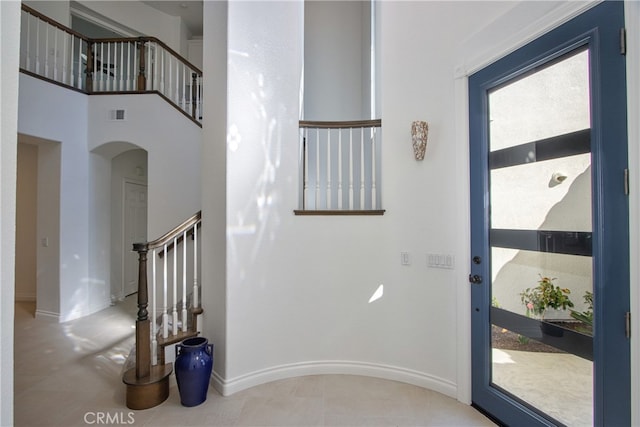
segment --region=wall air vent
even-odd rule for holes
[[[126,110],[122,109],[115,109],[110,111],[110,120],[115,121],[122,121],[126,120]]]

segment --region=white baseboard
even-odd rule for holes
[[[35,315],[36,319],[41,319],[54,320],[58,323],[60,319],[60,315],[61,314],[48,311],[36,309]]]
[[[65,315],[63,319],[61,316],[60,322],[65,322],[75,320],[98,312],[111,306],[111,301],[112,300],[108,299],[91,306],[83,310],[75,310]]]
[[[228,380],[223,379],[214,370],[212,377],[214,388],[223,395],[227,396],[261,384],[283,379],[311,375],[336,374],[365,376],[392,380],[414,385],[441,393],[455,399],[457,392],[456,384],[452,381],[412,370],[393,366],[363,362],[343,361],[311,361],[278,366],[257,371]]]

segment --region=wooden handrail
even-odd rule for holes
[[[299,128],[321,128],[325,129],[356,128],[381,127],[381,119],[373,119],[371,120],[343,121],[321,121],[299,120]]]
[[[201,219],[201,211],[198,212],[156,240],[150,242],[138,243],[134,243],[133,248],[134,251],[147,250],[158,248],[163,246],[189,229],[199,222]]]
[[[73,35],[86,41],[91,40],[85,36],[81,34],[50,18],[34,9],[22,3],[22,9],[30,14],[35,16],[44,21],[56,27],[61,30]]]
[[[90,38],[86,39],[96,43],[108,43],[131,42],[154,42],[158,44],[190,68],[200,76],[202,76],[202,71],[196,66],[183,57],[178,53],[159,39],[155,37],[151,36],[139,36],[141,37],[117,38]]]

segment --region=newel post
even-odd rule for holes
[[[137,82],[137,91],[146,91],[146,85],[145,62],[146,54],[145,41],[142,37],[138,41],[139,63],[139,72]]]
[[[148,303],[147,278],[147,256],[148,248],[146,243],[137,243],[133,245],[133,249],[138,252],[139,256],[138,296],[138,308],[136,324],[136,378],[144,378],[150,374],[151,363],[150,344],[150,322],[147,309]]]
[[[94,58],[93,49],[94,45],[93,41],[87,41],[87,46],[86,67],[85,71],[86,75],[86,92],[90,95],[93,91],[93,76],[94,68],[93,70],[94,62]]]

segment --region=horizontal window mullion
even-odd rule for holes
[[[496,307],[491,307],[490,316],[491,323],[495,325],[529,338],[546,344],[588,360],[593,360],[593,337],[591,336],[557,326],[552,323],[543,322],[539,320],[531,318]],[[545,327],[552,330],[556,334],[546,334],[542,332],[541,327],[543,323]]]
[[[592,232],[562,231],[532,230],[490,229],[490,245],[493,247],[498,247],[532,251],[583,256],[592,256]]]
[[[569,133],[494,151],[489,154],[489,165],[490,169],[496,169],[571,156],[590,152],[590,129],[585,129],[578,131]]]

